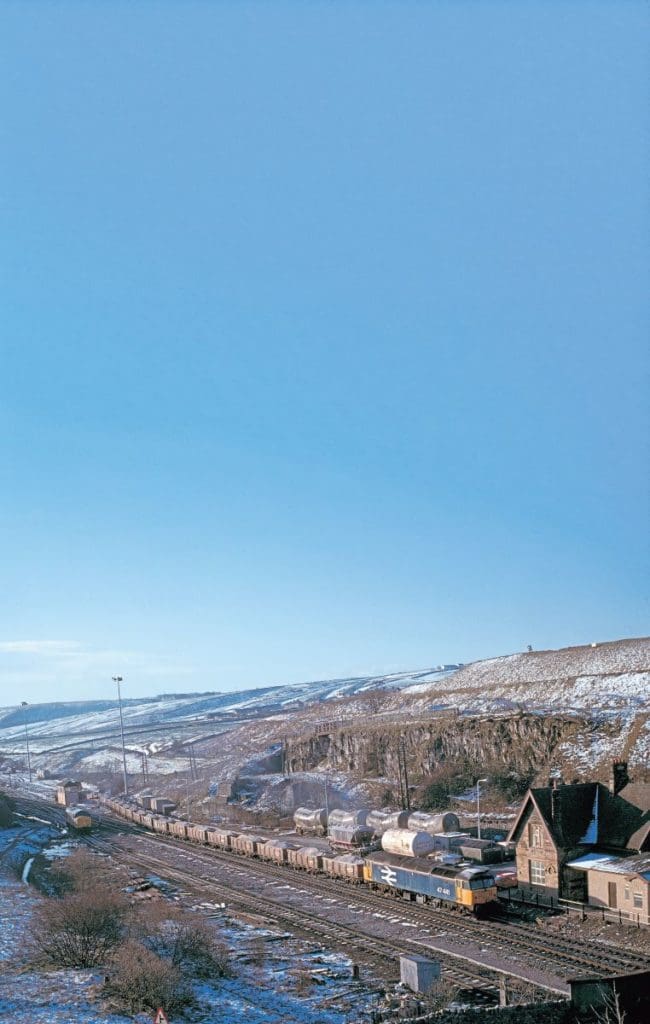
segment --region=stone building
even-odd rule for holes
[[[641,924],[650,924],[650,852],[636,856],[618,857],[607,855],[590,854],[569,863],[566,868],[585,871],[587,880],[587,901],[589,905],[596,906],[619,912],[622,917]]]
[[[56,802],[64,806],[72,806],[84,801],[84,796],[82,790],[81,783],[75,780],[66,780],[57,786],[56,795]]]
[[[587,898],[586,871],[570,868],[569,863],[592,851],[621,855],[650,850],[650,785],[630,783],[625,762],[614,762],[609,787],[597,782],[563,784],[562,779],[550,779],[548,786],[532,788],[528,791],[509,836],[516,847],[517,876],[520,885],[555,896],[584,902]]]

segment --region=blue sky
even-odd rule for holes
[[[407,668],[648,632],[648,145],[645,68],[647,13],[643,3],[351,2],[5,2],[0,11],[0,87],[2,122],[0,445],[2,454],[0,660],[6,702],[108,696],[119,671],[128,695],[252,685]]]

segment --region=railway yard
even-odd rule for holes
[[[569,995],[568,978],[589,975],[614,975],[647,969],[648,957],[634,949],[564,936],[540,929],[536,924],[506,917],[481,921],[450,908],[421,905],[338,879],[297,871],[290,867],[154,833],[103,810],[96,809],[94,830],[78,840],[142,876],[156,876],[172,886],[176,897],[210,914],[216,904],[225,904],[233,914],[240,914],[320,944],[324,949],[343,953],[358,967],[361,979],[373,986],[389,987],[399,980],[399,953],[416,953],[440,960],[443,974],[474,1005],[497,1005],[504,980],[526,985],[537,998],[551,999]],[[33,798],[21,797],[17,806],[21,814],[65,828],[64,809]]]

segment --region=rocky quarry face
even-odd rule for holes
[[[375,725],[365,720],[358,725],[287,740],[287,763],[291,772],[302,772],[320,768],[368,777],[397,779],[399,772],[400,745],[403,749],[412,783],[431,775],[444,764],[497,765],[522,775],[534,775],[546,767],[561,743],[574,741],[580,732],[593,727],[586,719],[572,717],[519,714],[500,718],[465,718],[458,716],[435,718],[428,723],[387,725],[379,720]]]

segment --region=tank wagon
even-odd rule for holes
[[[365,827],[353,825],[347,826],[338,826],[328,828],[328,838],[331,846],[335,849],[342,849],[346,850],[358,849],[366,846],[371,842],[373,834],[371,830]]]
[[[465,911],[477,914],[484,913],[496,899],[496,886],[492,874],[482,868],[442,866],[430,860],[397,856],[385,852],[368,855],[365,860],[364,878],[373,888],[409,894],[415,900],[436,905],[451,904]]]
[[[422,831],[414,831],[406,829],[389,829],[383,833],[381,840],[382,849],[389,853],[411,857],[421,857],[426,856],[433,852],[435,848],[434,838],[430,833]]]
[[[408,828],[414,831],[424,831],[432,833],[430,834],[449,832],[460,831],[460,823],[457,815],[452,812],[433,813],[419,812],[411,812],[408,818]]]
[[[326,808],[311,809],[303,807],[296,809],[293,817],[296,831],[300,835],[307,834],[324,836],[326,834],[328,817]]]
[[[92,825],[92,818],[86,809],[82,807],[71,806],[66,808],[65,817],[69,826],[78,831],[87,831],[91,829]]]
[[[328,824],[329,828],[336,827],[361,827],[365,828],[367,825],[368,809],[360,809],[353,811],[349,811],[338,809],[329,812]]]
[[[390,829],[399,829],[406,828],[408,823],[408,811],[402,811],[390,812],[392,811],[373,810],[368,814],[366,823],[368,827],[372,829],[375,836],[379,836]]]

